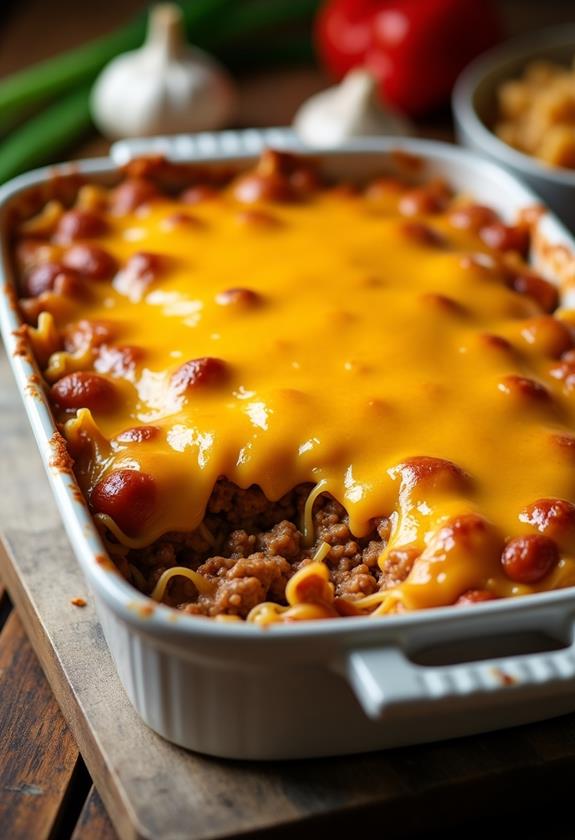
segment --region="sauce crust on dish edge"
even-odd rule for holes
[[[439,180],[417,185],[385,174],[362,185],[324,183],[319,169],[304,158],[268,150],[250,170],[237,174],[146,159],[130,162],[119,185],[84,184],[66,202],[54,197],[14,226],[14,253],[25,332],[44,377],[57,423],[74,463],[75,473],[114,561],[128,580],[154,599],[193,614],[261,623],[359,615],[380,615],[444,605],[462,605],[575,585],[575,313],[559,309],[559,291],[528,265],[532,218],[527,213],[511,225]]]

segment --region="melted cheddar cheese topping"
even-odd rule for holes
[[[49,382],[59,384],[76,371],[94,371],[111,386],[109,398],[91,408],[56,397],[55,410],[76,461],[78,478],[88,498],[101,480],[118,470],[134,470],[154,478],[154,502],[128,535],[108,516],[103,522],[122,544],[144,547],[168,532],[189,532],[201,525],[209,495],[221,475],[243,488],[256,484],[273,501],[305,481],[336,498],[348,512],[351,531],[359,537],[369,532],[374,517],[390,516],[391,534],[379,564],[394,551],[411,550],[417,558],[407,579],[389,592],[385,603],[415,609],[450,604],[469,589],[507,596],[575,584],[575,526],[564,517],[551,532],[543,513],[527,513],[537,500],[575,500],[575,398],[569,378],[570,314],[547,315],[539,303],[508,280],[529,271],[518,255],[494,250],[476,230],[454,224],[451,211],[405,216],[394,188],[376,197],[335,188],[316,189],[300,202],[261,200],[246,209],[230,185],[192,206],[164,195],[127,212],[101,211],[106,229],[80,241],[97,245],[113,258],[115,268],[108,278],[91,280],[88,293],[62,296],[46,290],[39,297],[44,315],[30,332]],[[539,578],[511,579],[501,561],[504,541],[530,534],[550,535],[559,554]],[[84,322],[104,325],[106,340],[82,346]],[[62,260],[79,243],[51,238],[49,259]],[[147,440],[121,433],[144,424],[159,430]],[[72,335],[65,350],[57,338]]]

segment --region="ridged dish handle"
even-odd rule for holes
[[[396,717],[412,713],[415,707],[439,703],[461,707],[477,703],[479,698],[487,704],[501,702],[501,694],[512,693],[514,701],[521,695],[532,697],[562,690],[575,692],[575,639],[569,646],[560,650],[478,661],[446,666],[426,666],[413,663],[400,648],[394,645],[370,648],[348,653],[345,665],[346,674],[356,696],[367,716],[373,719]]]

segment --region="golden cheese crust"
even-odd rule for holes
[[[83,185],[70,207],[52,199],[38,214],[18,224],[14,251],[28,336],[48,386],[54,412],[75,463],[75,473],[120,570],[147,594],[195,614],[265,622],[345,615],[377,614],[488,600],[575,584],[575,488],[574,480],[575,364],[573,313],[558,310],[558,290],[527,265],[531,230],[525,220],[505,225],[494,211],[456,195],[441,181],[417,186],[384,176],[362,186],[323,184],[317,171],[303,159],[269,150],[251,170],[238,176],[174,167],[161,161],[135,161],[115,188]]]

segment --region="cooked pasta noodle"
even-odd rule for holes
[[[139,549],[147,546],[147,540],[129,537],[117,524],[112,517],[107,514],[101,513],[96,513],[93,518],[100,529],[109,531],[120,544],[129,549]]]
[[[304,511],[303,524],[304,545],[310,546],[314,543],[313,524],[313,508],[316,501],[326,488],[326,481],[324,480],[318,483],[309,494],[306,499]]]
[[[41,312],[38,319],[37,327],[29,327],[28,332],[30,342],[35,356],[43,365],[48,360],[53,353],[57,351],[60,343],[60,335],[55,323],[53,315],[48,312]]]
[[[66,375],[73,372],[85,370],[91,364],[93,353],[87,348],[74,354],[66,351],[52,352],[48,360],[48,364],[44,371],[44,376],[48,382],[54,382]]]
[[[164,571],[158,580],[151,594],[152,599],[159,602],[162,602],[168,583],[175,577],[183,577],[189,579],[193,583],[200,594],[210,595],[214,592],[215,584],[193,570],[183,567],[173,567]]]

